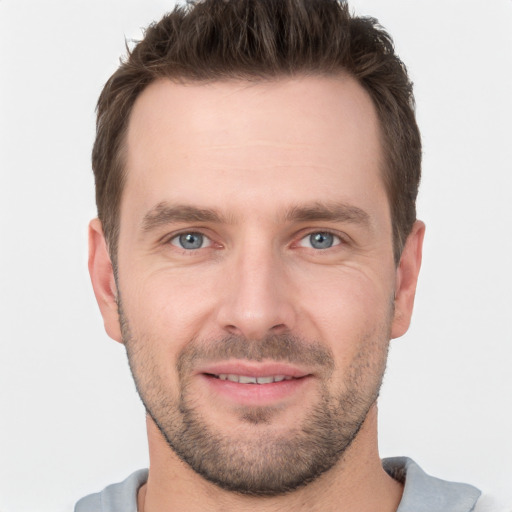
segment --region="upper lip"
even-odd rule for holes
[[[280,362],[254,362],[237,360],[239,361],[230,361],[218,362],[204,365],[197,369],[197,374],[202,374],[219,375],[223,374],[240,375],[251,377],[260,377],[281,376],[297,378],[305,377],[311,373],[292,364]]]

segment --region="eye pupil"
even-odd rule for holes
[[[196,249],[200,248],[203,244],[203,236],[199,233],[187,233],[179,236],[179,242],[181,246],[185,249]]]
[[[332,234],[324,232],[317,232],[319,233],[314,233],[310,235],[310,240],[311,246],[317,249],[326,249],[332,247],[334,242],[334,238]]]

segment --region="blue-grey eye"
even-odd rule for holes
[[[308,235],[301,240],[300,246],[312,248],[321,250],[324,249],[328,249],[334,246],[339,244],[341,241],[339,237],[331,233],[327,232],[315,232]]]
[[[200,233],[193,232],[179,234],[171,240],[171,244],[186,250],[194,250],[202,248],[209,245],[209,239]]]
[[[334,240],[333,234],[328,233],[320,232],[318,233],[314,233],[310,235],[310,242],[312,247],[316,249],[326,249],[332,247]]]

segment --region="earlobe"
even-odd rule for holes
[[[89,253],[88,266],[94,293],[102,315],[106,332],[115,341],[122,342],[122,338],[120,329],[117,299],[117,289],[112,265],[100,220],[96,218],[91,221],[89,225]]]
[[[407,331],[409,327],[413,309],[417,282],[422,260],[422,249],[425,230],[424,222],[416,221],[408,237],[402,253],[399,265],[396,274],[395,296],[394,307],[394,316],[392,326],[391,337],[396,338],[402,336]]]

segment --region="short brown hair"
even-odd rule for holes
[[[201,0],[178,6],[158,22],[149,26],[143,39],[128,54],[127,58],[107,82],[99,98],[97,109],[97,133],[92,155],[92,163],[95,176],[97,209],[115,266],[119,228],[119,210],[124,181],[124,143],[131,110],[138,95],[152,82],[160,78],[186,82],[197,82],[228,79],[265,80],[302,74],[332,75],[346,72],[353,76],[371,96],[381,124],[382,144],[385,158],[383,176],[391,211],[395,260],[398,264],[405,241],[416,218],[415,206],[421,171],[421,140],[415,118],[412,86],[405,67],[394,51],[392,40],[375,19],[351,16],[346,3],[341,0]]]

